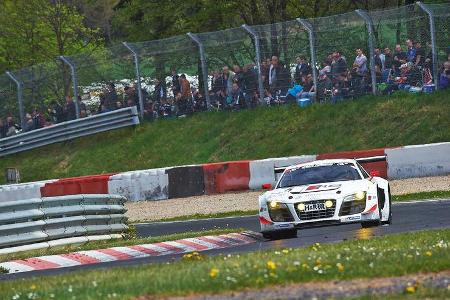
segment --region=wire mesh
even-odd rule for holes
[[[382,57],[382,61],[378,60],[383,70],[392,70],[393,76],[404,78],[402,79],[397,79],[409,84],[419,86],[432,83],[431,68],[432,59],[431,48],[431,39],[429,21],[427,14],[417,5],[410,5],[386,10],[379,10],[371,11],[370,15],[374,23],[375,33],[376,49]]]
[[[82,102],[79,104],[82,118],[84,116],[105,112],[126,106],[126,102],[124,94],[125,88],[134,84],[136,78],[133,54],[122,44],[118,44],[109,48],[101,49],[88,54],[83,54],[66,57],[75,67],[78,84],[78,93]]]
[[[319,65],[319,79],[318,88],[319,98],[334,102],[340,101],[347,98],[370,93],[371,91],[370,85],[371,81],[370,72],[370,50],[368,44],[369,35],[367,25],[364,19],[355,12],[350,12],[344,14],[333,16],[316,18],[308,20],[312,25],[314,31],[315,41],[316,59]],[[361,49],[361,53],[358,53],[357,49]]]
[[[187,108],[187,104],[192,105],[192,97],[198,97],[203,88],[202,72],[198,47],[192,39],[186,35],[180,35],[164,39],[129,44],[135,50],[139,57],[140,70],[142,81],[142,85],[146,95],[146,113],[155,116],[171,116],[176,113],[179,106],[182,106],[183,114]],[[188,109],[192,109],[191,105]],[[184,76],[186,80],[182,79]]]
[[[264,99],[271,105],[302,99],[314,98],[322,102],[334,102],[371,92],[371,68],[375,68],[377,89],[382,92],[407,86],[419,87],[430,83],[444,72],[443,65],[448,65],[450,50],[450,4],[427,4],[435,23],[436,50],[439,74],[434,74],[429,15],[417,3],[397,8],[369,11],[368,16],[373,23],[374,57],[374,66],[370,65],[369,33],[367,21],[357,12],[305,20],[312,25],[316,65],[312,66],[309,34],[302,24],[296,20],[272,24],[248,26],[256,34],[257,44],[251,33],[242,27],[213,32],[200,33],[193,36],[180,35],[164,39],[128,44],[132,51],[122,44],[99,49],[91,53],[66,57],[75,67],[82,116],[138,104],[137,75],[134,53],[137,55],[144,106],[144,116],[171,116],[180,110],[186,112],[206,109],[204,89],[206,83],[212,103],[219,108],[253,107],[259,103],[258,74],[256,56],[260,54],[261,73],[264,85]],[[29,122],[39,111],[45,122],[59,122],[67,119],[68,109],[65,97],[73,95],[72,79],[70,67],[58,59],[12,72],[23,85],[24,110]],[[16,84],[5,75],[0,75],[0,118],[10,115],[20,123]],[[204,82],[200,50],[204,53],[208,83]],[[313,87],[312,69],[318,71],[318,85]],[[201,47],[194,40],[199,39]]]
[[[309,39],[308,33],[297,20],[263,25],[250,26],[256,33],[260,42],[263,78],[267,99],[275,99],[275,104],[279,94],[281,97],[288,96],[286,99],[282,98],[283,101],[295,100],[296,94],[289,96],[288,89],[293,87],[296,84],[302,85],[305,92],[309,92],[313,84],[312,71],[311,67]],[[274,65],[273,59],[277,61]],[[275,69],[275,74],[271,71]]]
[[[16,85],[7,75],[3,74],[0,77],[0,117],[1,121],[0,124],[0,128],[4,125],[7,118],[12,117],[15,123],[20,123],[20,118],[18,106],[17,91]],[[5,136],[0,131],[0,136],[3,137]]]
[[[72,83],[69,69],[62,61],[56,59],[54,60],[39,64],[13,72],[16,78],[22,83],[23,91],[23,103],[25,115],[25,122],[29,128],[21,128],[25,131],[43,127],[47,121],[50,121],[52,113],[49,109],[50,107],[64,103],[64,99],[65,95],[69,95]],[[36,115],[40,117],[39,124],[33,124],[33,119]]]
[[[449,61],[450,65],[450,5],[446,4],[427,4],[432,13],[435,23],[435,29],[436,43],[439,75],[443,74],[445,71],[443,70],[444,66],[444,62]]]
[[[206,62],[210,78],[208,81],[211,101],[214,106],[219,106],[233,108],[239,108],[251,106],[255,106],[258,100],[258,77],[255,58],[256,54],[254,42],[250,34],[244,28],[240,27],[214,32],[202,33],[196,34],[204,48]]]

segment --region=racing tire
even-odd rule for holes
[[[388,193],[389,209],[389,213],[388,220],[384,221],[381,222],[382,225],[390,225],[392,222],[392,204],[391,195],[390,186],[388,186]]]
[[[267,232],[262,232],[263,237],[270,240],[286,239],[295,238],[297,237],[297,229],[291,229],[287,230]]]

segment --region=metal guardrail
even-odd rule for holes
[[[11,247],[60,239],[82,236],[111,234],[123,232],[127,229],[124,203],[127,198],[117,195],[95,194],[76,195],[19,200],[0,203],[0,248]]]
[[[9,137],[0,140],[0,157],[10,154],[28,150],[50,144],[70,140],[76,138],[110,130],[139,124],[139,119],[136,106],[116,110],[109,112],[75,120],[65,122]]]

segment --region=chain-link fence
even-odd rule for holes
[[[74,66],[77,82],[77,93],[79,97],[78,107],[81,117],[109,111],[123,107],[125,104],[124,92],[127,87],[133,86],[136,77],[132,54],[123,44],[119,44],[112,47],[104,49],[88,54],[77,55],[66,57],[68,63]],[[71,86],[70,95],[76,94]]]
[[[446,73],[443,69],[443,65],[445,61],[449,61],[450,65],[450,15],[450,5],[446,4],[432,4],[428,6],[433,16],[434,26],[435,30],[436,50],[437,70],[440,76],[443,72],[445,77]]]
[[[368,11],[360,10],[339,15],[309,19],[300,19],[272,24],[246,26],[213,32],[185,34],[159,40],[119,44],[109,48],[102,48],[92,53],[58,58],[53,61],[12,72],[12,76],[0,76],[1,116],[20,117],[15,78],[21,87],[23,102],[22,126],[37,112],[44,114],[45,121],[53,123],[116,109],[120,107],[137,105],[141,115],[150,119],[170,117],[211,109],[238,110],[262,105],[276,105],[292,102],[302,105],[311,102],[336,102],[370,93],[389,93],[396,89],[411,89],[415,91],[438,84],[440,75],[445,74],[444,66],[450,52],[450,4],[423,4],[419,2],[412,5],[389,9]]]
[[[266,103],[277,103],[289,102],[290,99],[296,99],[292,95],[285,97],[290,94],[287,91],[295,85],[302,85],[305,92],[309,92],[313,85],[312,71],[311,66],[308,34],[303,25],[297,20],[292,21],[263,25],[251,26],[258,38],[261,53],[262,77],[264,87]]]
[[[187,35],[181,35],[159,40],[135,43],[130,43],[130,46],[137,55],[139,62],[139,66],[142,88],[141,92],[145,108],[144,115],[151,119],[159,115],[166,117],[170,117],[178,112],[173,109],[175,103],[183,104],[183,110],[187,109],[187,98],[195,96],[193,90],[196,91],[203,86],[202,73],[198,47],[193,40]]]
[[[18,108],[17,92],[17,88],[14,82],[5,74],[0,75],[0,129],[4,129],[0,133],[0,138],[6,137],[7,131],[7,122],[11,122],[16,123],[20,122],[20,114]]]

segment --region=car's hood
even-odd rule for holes
[[[275,189],[267,192],[262,196],[267,200],[274,200],[286,202],[293,202],[306,201],[320,199],[337,199],[359,191],[368,191],[368,186],[372,184],[369,180],[356,180],[354,181],[346,181],[315,184]]]

